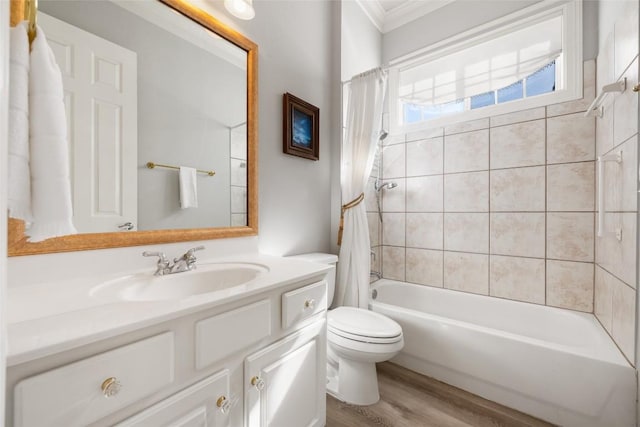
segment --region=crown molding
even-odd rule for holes
[[[383,32],[385,17],[386,13],[379,0],[355,0],[370,20],[379,31]]]
[[[453,2],[454,0],[408,0],[386,12],[379,0],[355,0],[370,20],[379,31],[383,33],[387,33]]]

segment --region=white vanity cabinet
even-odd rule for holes
[[[324,318],[251,355],[245,360],[245,427],[278,427],[283,426],[307,427],[324,426],[326,417],[325,381],[326,377],[326,332]]]
[[[84,426],[157,427],[168,426],[247,427],[262,426],[285,427],[320,426],[325,425],[326,327],[326,284],[321,274],[310,278],[234,300],[230,303],[192,312],[104,340],[9,367],[7,379],[7,427]]]
[[[115,427],[160,427],[164,426],[179,427],[230,427],[229,415],[232,405],[229,397],[229,370],[223,371],[209,377],[166,399],[117,425]]]

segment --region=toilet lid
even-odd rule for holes
[[[359,308],[351,307],[339,307],[328,312],[328,329],[333,331],[341,335],[353,335],[362,337],[377,338],[391,338],[398,337],[402,334],[402,330],[399,324],[393,320],[378,313]]]

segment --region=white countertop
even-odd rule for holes
[[[171,300],[147,302],[125,301],[116,298],[95,297],[90,295],[91,289],[107,281],[128,275],[143,273],[152,276],[153,272],[148,269],[115,273],[108,276],[45,283],[8,289],[7,318],[8,344],[7,365],[11,366],[115,336],[200,311],[299,281],[321,276],[329,270],[330,266],[289,258],[276,257],[257,254],[250,254],[197,261],[199,266],[214,263],[251,263],[266,266],[269,271],[244,284],[179,300]],[[188,275],[194,272],[183,272],[175,275]]]

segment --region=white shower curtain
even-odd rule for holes
[[[352,78],[347,110],[346,133],[342,149],[341,176],[342,206],[348,205],[359,198],[364,191],[373,166],[377,144],[381,133],[383,105],[387,79],[386,73],[380,69],[375,69]],[[360,203],[344,211],[344,228],[339,256],[336,293],[333,306],[352,306],[367,308],[369,300],[370,264],[370,243],[365,204]]]

